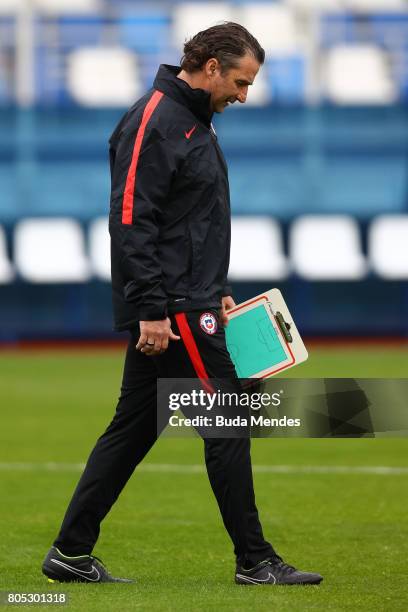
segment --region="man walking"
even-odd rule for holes
[[[253,36],[239,24],[225,23],[200,32],[186,43],[180,67],[161,65],[152,89],[131,108],[121,120],[110,139],[110,158],[112,183],[110,221],[113,301],[116,330],[130,331],[120,399],[112,422],[97,442],[71,500],[59,533],[43,564],[43,571],[50,579],[62,581],[123,582],[128,580],[112,577],[104,566],[91,554],[98,537],[101,523],[136,467],[157,439],[156,384],[157,378],[212,378],[236,380],[237,376],[226,346],[223,326],[228,322],[227,311],[235,305],[227,281],[230,245],[230,211],[227,167],[211,122],[213,112],[222,113],[229,104],[245,102],[248,90],[264,60],[264,51]],[[302,572],[283,562],[263,536],[254,497],[249,439],[204,439],[207,471],[226,528],[233,543],[236,562],[235,581],[239,584],[317,584],[323,579],[319,574]]]

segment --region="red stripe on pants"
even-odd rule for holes
[[[189,324],[185,313],[176,313],[175,317],[180,333],[181,337],[191,361],[198,378],[202,381],[203,386],[207,392],[214,393],[214,389],[208,382],[209,377],[207,373]]]
[[[146,127],[154,111],[164,94],[156,90],[148,102],[144,110],[141,123],[137,132],[130,166],[128,171],[124,193],[122,207],[122,224],[132,224],[134,200],[134,195],[136,180],[136,172],[142,143]]]

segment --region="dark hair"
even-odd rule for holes
[[[210,58],[215,57],[219,62],[223,73],[237,66],[239,59],[248,53],[252,54],[259,64],[263,64],[265,59],[265,52],[256,39],[242,26],[236,23],[230,22],[225,22],[201,31],[185,43],[184,48],[184,54],[181,60],[181,68],[187,72],[190,73],[200,70]]]

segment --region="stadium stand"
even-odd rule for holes
[[[32,5],[33,8],[43,14],[58,16],[62,15],[71,14],[78,15],[102,12],[103,4],[100,0],[33,0]]]
[[[233,218],[233,244],[230,279],[234,282],[234,295],[237,302],[277,285],[285,294],[304,334],[335,334],[354,333],[358,335],[383,334],[407,334],[408,330],[404,305],[406,298],[406,267],[395,268],[392,251],[386,251],[386,266],[374,270],[373,260],[383,261],[384,248],[393,240],[392,248],[406,265],[406,233],[388,232],[387,242],[383,243],[384,235],[369,237],[369,253],[373,275],[361,250],[360,236],[354,219],[341,217],[340,224],[330,236],[325,215],[317,232],[309,233],[303,244],[303,255],[296,252],[293,229],[305,219],[294,220],[289,229],[289,255],[284,254],[286,228],[270,218],[261,219],[262,229],[257,218]],[[110,336],[112,324],[110,304],[109,267],[109,244],[106,218],[96,218],[89,226],[89,249],[85,248],[86,226],[80,227],[74,219],[45,219],[27,220],[31,224],[35,222],[35,240],[20,229],[27,221],[20,222],[15,226],[14,238],[1,249],[14,252],[11,265],[16,267],[17,280],[0,283],[0,309],[8,322],[7,327],[0,331],[0,339],[32,337],[79,337]],[[248,232],[257,229],[252,248],[248,247]],[[73,231],[66,241],[64,236],[68,224]],[[48,231],[37,232],[45,224]],[[34,288],[41,282],[41,293]],[[297,261],[300,256],[305,258],[306,263]],[[321,239],[321,245],[314,244]]]
[[[14,277],[14,271],[12,266],[10,263],[7,252],[6,236],[3,228],[0,225],[0,284],[4,284],[8,283],[12,281]]]
[[[302,277],[309,280],[360,280],[366,275],[366,263],[362,253],[358,225],[353,218],[345,216],[332,216],[306,215],[297,219],[291,227],[289,241],[289,249],[295,272]]]
[[[133,50],[138,54],[147,58],[152,54],[157,62],[156,57],[166,52],[171,47],[171,14],[162,6],[156,6],[148,4],[143,4],[141,8],[137,8],[136,5],[125,7],[118,13],[118,42],[125,47]]]
[[[175,6],[172,13],[172,40],[175,47],[181,50],[185,41],[199,31],[216,24],[221,21],[233,21],[235,17],[233,6],[225,2],[206,2],[202,3],[193,2],[189,3],[181,3]]]
[[[368,241],[368,250],[370,263],[374,272],[383,278],[389,280],[404,280],[408,279],[408,215],[381,215],[373,220],[369,228]]]
[[[309,0],[286,0],[286,4],[293,9],[301,10],[303,12],[317,12],[326,10],[329,11],[339,11],[344,10],[344,0],[313,0],[312,2]]]
[[[329,100],[337,104],[351,105],[374,104],[380,105],[390,104],[396,101],[397,93],[392,81],[384,52],[372,45],[339,45],[328,51],[326,60],[325,73],[326,90]]]
[[[380,10],[402,12],[407,9],[405,0],[345,0],[344,5],[346,9],[358,12],[370,13],[371,12],[382,11]]]
[[[287,277],[289,267],[283,251],[283,243],[280,226],[274,219],[259,216],[255,217],[248,216],[232,218],[232,236],[230,270],[230,279],[247,281],[260,280],[281,280]]]
[[[106,216],[109,204],[108,138],[127,106],[151,85],[159,63],[178,63],[184,38],[220,20],[233,19],[246,24],[267,50],[266,62],[249,92],[247,105],[236,104],[214,123],[229,166],[233,223],[231,274],[237,299],[244,299],[276,283],[284,290],[305,333],[339,333],[349,325],[352,311],[356,330],[379,329],[379,295],[392,294],[393,314],[381,323],[383,333],[408,333],[405,309],[407,286],[406,220],[408,201],[408,4],[400,0],[240,0],[217,2],[114,0],[32,0],[0,0],[0,227],[0,314],[7,311],[18,333],[18,321],[27,320],[21,295],[34,295],[43,331],[51,328],[57,296],[69,319],[74,304],[69,330],[111,330],[109,289],[109,240]],[[68,231],[67,238],[57,240],[42,232],[38,251],[31,250],[40,229],[51,225],[57,233]],[[17,81],[29,66],[34,88],[32,94]],[[87,303],[108,304],[91,321]],[[343,309],[346,292],[356,300],[346,316]],[[254,245],[253,251],[241,248],[248,240]],[[41,281],[41,296],[34,288]]]
[[[89,279],[90,275],[88,262],[86,258],[83,233],[79,224],[74,219],[26,219],[18,223],[15,232],[15,261],[17,270],[23,279],[32,283],[60,283],[83,282]]]
[[[347,45],[368,47],[377,49],[377,55],[383,53],[383,60],[377,60],[380,64],[386,62],[386,66],[376,68],[377,72],[386,73],[386,78],[391,80],[396,93],[397,99],[403,101],[407,99],[408,67],[408,49],[406,44],[408,28],[408,16],[406,3],[404,12],[393,11],[393,6],[391,3],[388,8],[384,7],[382,12],[377,11],[353,12],[349,11],[327,12],[322,14],[320,21],[320,43],[322,49]],[[363,75],[353,64],[352,71]]]
[[[111,281],[110,252],[110,241],[108,227],[108,217],[100,217],[93,220],[89,227],[89,253],[91,268],[96,277],[103,281]]]
[[[67,73],[68,89],[74,100],[83,106],[98,107],[127,106],[132,104],[134,100],[142,95],[142,85],[140,81],[136,59],[132,53],[124,48],[106,47],[82,48],[72,52],[68,59],[68,69]]]
[[[303,215],[295,218],[288,227],[288,254],[286,254],[283,234],[285,226],[272,217],[244,215],[232,217],[232,235],[230,277],[232,281],[281,281],[289,278],[292,272],[307,280],[360,280],[369,276],[372,272],[380,278],[391,280],[408,279],[408,215],[379,215],[367,227],[367,257],[363,254],[360,228],[355,219],[346,215]],[[17,223],[14,228],[14,262],[10,262],[5,230],[0,225],[0,283],[8,283],[14,279],[14,266],[21,276],[31,283],[77,282],[84,283],[93,278],[103,281],[110,281],[110,272],[108,216],[101,216],[91,220],[89,224],[81,225],[73,218],[29,218]]]
[[[343,46],[368,47],[372,50],[352,60],[364,62],[361,71],[353,64],[353,73],[359,72],[374,90],[372,97],[379,102],[386,101],[394,95],[403,100],[408,94],[408,49],[406,43],[408,13],[406,4],[401,2],[341,2],[321,0],[312,3],[301,0],[289,0],[285,2],[132,2],[120,1],[113,3],[90,0],[79,2],[40,0],[30,6],[35,15],[33,33],[35,48],[32,54],[36,73],[35,101],[41,105],[80,104],[81,98],[69,96],[69,55],[86,47],[118,47],[133,54],[137,72],[136,79],[141,79],[144,88],[150,86],[157,66],[160,62],[178,63],[182,44],[191,33],[224,19],[234,19],[245,23],[257,35],[267,51],[267,60],[263,74],[267,91],[256,98],[256,104],[302,104],[313,89],[315,95],[326,95],[326,84],[332,80],[329,74],[319,69],[321,49],[328,50],[328,64],[333,63],[334,79],[338,78],[337,57]],[[12,99],[15,93],[12,75],[16,61],[16,45],[21,15],[18,3],[3,0],[0,7],[0,104]],[[355,96],[344,100],[336,94],[333,100],[336,104],[365,103],[365,97]],[[356,78],[352,90],[360,84]]]
[[[3,0],[0,4],[0,15],[5,15],[10,16],[14,15],[24,8],[25,4],[25,0]]]
[[[296,30],[296,26],[294,14],[289,8],[283,4],[275,3],[255,3],[243,4],[237,15],[240,22],[257,38],[261,41],[267,55],[291,55],[296,54],[299,50],[299,36]]]

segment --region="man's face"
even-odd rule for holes
[[[248,91],[248,87],[253,83],[260,67],[260,65],[253,55],[249,53],[238,60],[237,67],[233,68],[222,74],[220,66],[217,61],[217,65],[212,73],[209,90],[211,94],[211,103],[212,111],[218,113],[222,113],[227,106],[238,100],[241,103],[245,103]]]

